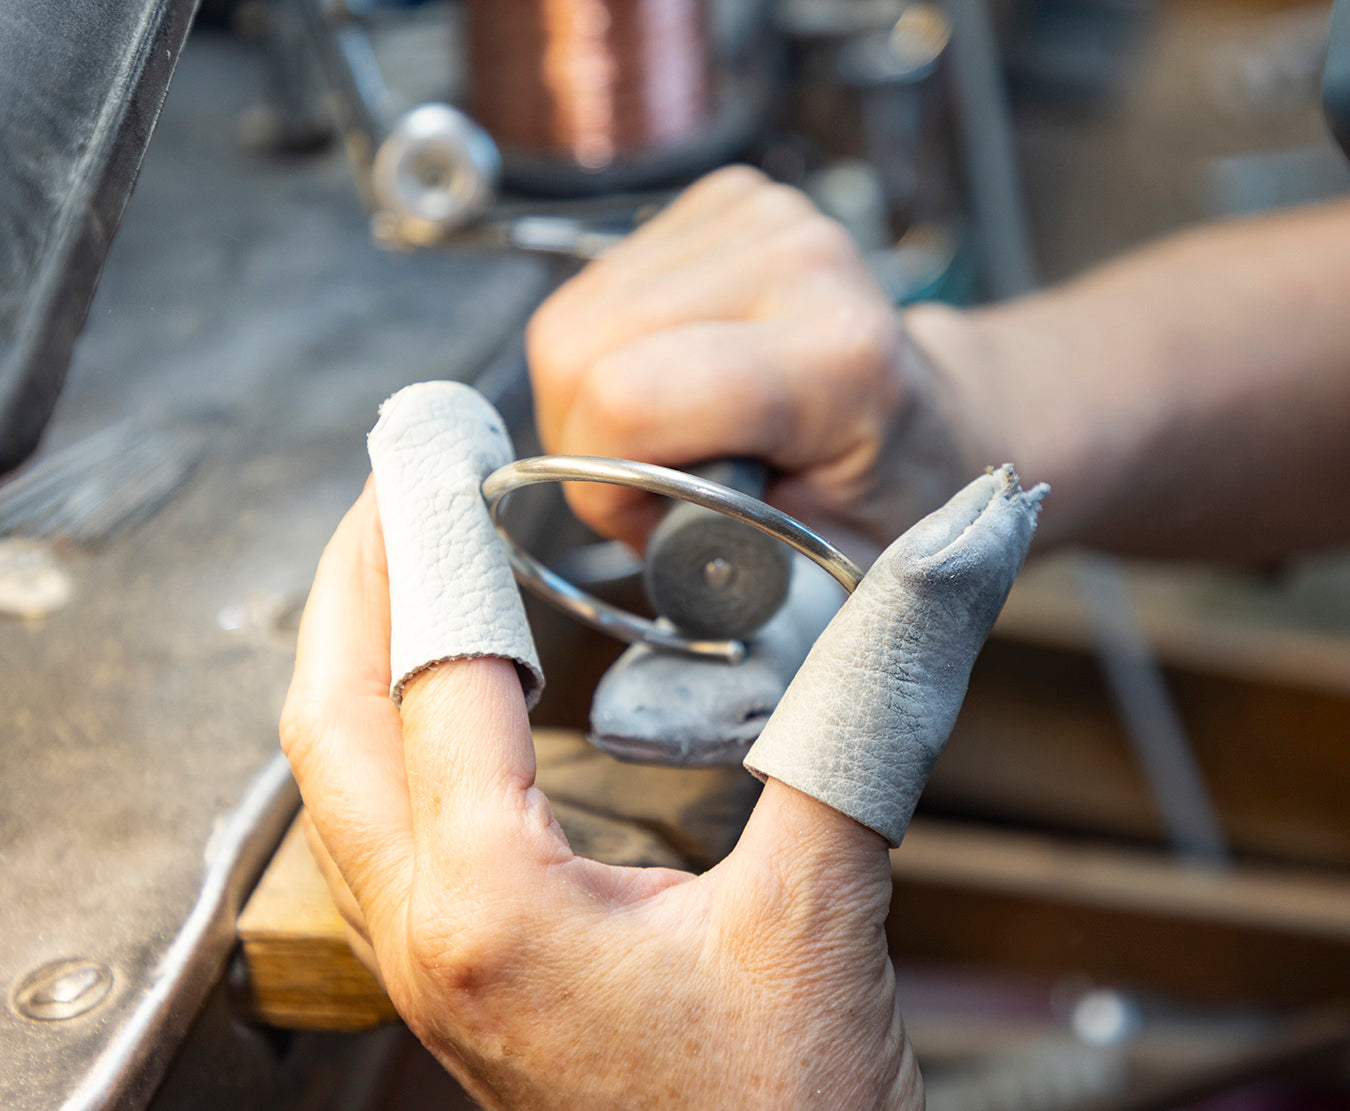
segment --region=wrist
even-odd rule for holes
[[[903,318],[906,335],[929,386],[932,403],[948,427],[959,456],[960,480],[964,483],[988,467],[1021,460],[1015,457],[1017,437],[1008,423],[1008,399],[1001,397],[1004,376],[996,364],[1003,360],[998,343],[977,313],[937,303],[926,303],[907,309]]]
[[[905,313],[905,328],[929,369],[964,466],[967,480],[990,466],[1012,462],[1026,486],[1045,480],[1053,487],[1052,501],[1033,542],[1037,550],[1078,537],[1083,511],[1073,477],[1088,470],[1092,438],[1082,435],[1084,421],[1062,371],[1072,356],[1064,348],[1054,297],[1045,294],[1002,305],[966,310],[934,303],[916,306]]]

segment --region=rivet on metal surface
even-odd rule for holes
[[[0,614],[32,620],[43,618],[67,606],[73,595],[73,582],[70,574],[61,567],[54,550],[47,541],[24,537],[0,538]]]
[[[68,959],[41,966],[20,980],[12,994],[11,1005],[15,1012],[27,1018],[40,1021],[60,1021],[82,1015],[99,1005],[109,995],[113,982],[113,973],[105,966],[92,960]]]

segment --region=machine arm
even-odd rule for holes
[[[1350,158],[1350,0],[1337,0],[1331,17],[1323,82],[1323,105],[1330,128],[1345,154]]]
[[[0,0],[0,475],[18,465],[33,451],[54,407],[72,351],[156,123],[163,100],[197,6],[197,0],[71,0],[36,10],[32,0]]]

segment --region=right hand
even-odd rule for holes
[[[909,341],[894,308],[867,269],[844,229],[818,212],[804,195],[740,165],[712,173],[555,293],[530,321],[527,338],[540,436],[548,452],[619,457],[681,467],[728,455],[763,459],[777,472],[766,499],[805,521],[869,556],[993,460],[964,449],[965,436],[954,423],[963,410],[952,383],[934,370]],[[578,515],[598,530],[640,546],[661,512],[653,498],[622,487],[589,484],[569,487],[568,496]]]

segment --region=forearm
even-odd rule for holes
[[[906,322],[915,342],[951,381],[970,450],[995,463],[1012,459],[1029,481],[1048,480],[1055,489],[1043,520],[1044,541],[1088,543],[1136,553],[1258,559],[1350,539],[1350,495],[1342,495],[1342,476],[1350,472],[1350,203],[1186,233],[1101,268],[1071,283],[1018,301],[966,313],[929,305],[911,311]]]

